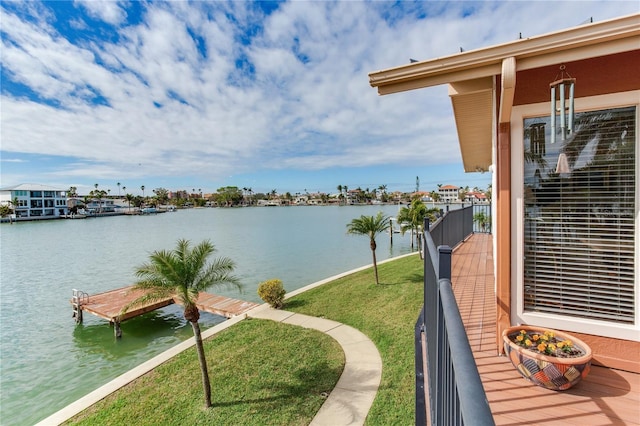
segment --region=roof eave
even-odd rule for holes
[[[377,87],[380,95],[388,94],[465,80],[490,76],[500,74],[503,59],[510,57],[518,59],[535,57],[623,39],[640,36],[640,14],[634,14],[605,21],[587,24],[525,39],[520,39],[510,42],[489,47],[463,52],[448,56],[404,65],[370,73],[369,78],[370,86]],[[633,49],[635,43],[617,44],[620,51]],[[534,66],[541,66],[538,61]],[[585,50],[584,55],[590,55]]]

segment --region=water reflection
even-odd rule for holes
[[[78,324],[72,331],[75,348],[74,352],[78,360],[86,359],[97,354],[102,360],[113,361],[118,360],[128,355],[147,351],[151,342],[160,347],[176,344],[192,336],[192,326],[184,319],[181,306],[172,306],[149,312],[143,315],[127,320],[121,324],[122,338],[115,338],[114,329],[106,320],[98,319],[88,319],[82,324]],[[224,321],[224,317],[201,312],[201,328],[205,329]]]

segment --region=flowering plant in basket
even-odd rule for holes
[[[506,328],[502,334],[505,352],[516,369],[524,378],[537,385],[553,390],[566,390],[576,384],[589,373],[592,356],[591,349],[582,341],[566,332],[547,330],[525,325]]]
[[[563,358],[582,356],[585,352],[574,346],[572,340],[557,338],[555,332],[548,330],[541,332],[522,329],[513,339],[516,344],[524,348],[541,354]]]

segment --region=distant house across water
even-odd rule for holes
[[[17,219],[45,219],[58,218],[68,214],[68,210],[66,196],[66,190],[39,184],[24,183],[14,186],[0,188],[0,204],[11,206]]]

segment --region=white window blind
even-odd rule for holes
[[[636,209],[636,107],[621,108],[578,113],[575,117],[575,131],[563,142],[559,134],[554,144],[550,143],[550,117],[528,118],[524,120],[524,279],[523,304],[525,312],[539,312],[628,324],[634,324],[637,296],[635,290],[634,259],[634,243],[637,231],[634,224],[634,216]]]

